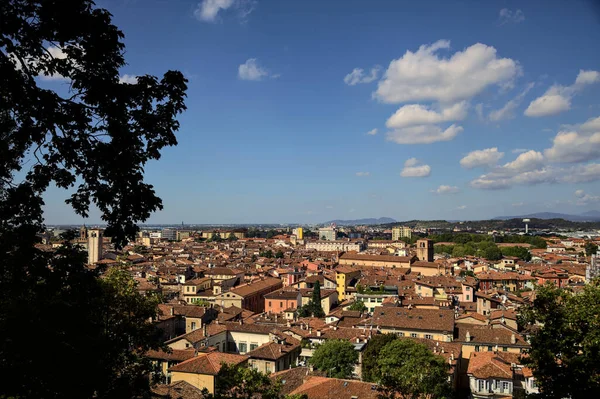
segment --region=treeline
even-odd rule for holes
[[[441,242],[452,242],[456,244],[474,244],[483,242],[502,243],[526,243],[531,244],[533,248],[546,248],[547,245],[545,240],[539,236],[517,235],[510,235],[496,236],[483,234],[465,233],[458,233],[446,232],[448,233],[433,234],[428,237],[436,243]]]

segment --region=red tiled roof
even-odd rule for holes
[[[223,362],[231,365],[235,365],[243,363],[247,361],[248,357],[241,355],[218,352],[214,352],[206,353],[190,359],[171,367],[169,371],[199,374],[217,375]]]

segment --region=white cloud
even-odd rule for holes
[[[259,65],[256,58],[250,58],[243,64],[239,65],[238,70],[238,77],[243,80],[259,81],[266,77],[276,78],[280,75],[274,75],[264,68]]]
[[[122,75],[119,79],[119,83],[136,84],[138,80],[138,78],[136,75],[132,75],[124,74],[126,75]]]
[[[367,132],[367,135],[376,135],[378,133],[378,129],[376,128],[373,129]]]
[[[360,172],[356,172],[356,174],[355,175],[359,177],[365,177],[370,176],[370,172],[366,172],[362,171]]]
[[[433,125],[420,125],[397,129],[387,132],[386,137],[387,141],[392,141],[399,144],[429,144],[435,142],[452,140],[458,134],[463,131],[462,127],[454,124],[443,130],[441,127]]]
[[[500,9],[499,18],[499,24],[504,25],[510,23],[519,23],[524,21],[525,19],[524,13],[519,9],[513,11],[506,8]]]
[[[597,118],[591,118],[589,119],[580,126],[580,130],[584,132],[589,132],[600,131],[600,117],[595,117]]]
[[[529,151],[528,149],[518,148],[517,148],[510,151],[514,154],[518,154]]]
[[[591,70],[580,70],[575,82],[575,85],[582,86],[599,82],[600,80],[600,72]]]
[[[524,114],[531,117],[539,117],[557,114],[571,109],[571,101],[574,96],[586,86],[595,83],[600,82],[600,73],[596,71],[590,71],[580,70],[574,84],[570,86],[554,85],[549,88],[543,95],[537,98],[530,103]]]
[[[256,2],[255,0],[202,0],[197,6],[194,11],[194,15],[199,21],[208,22],[214,22],[218,21],[218,16],[221,11],[225,11],[231,9],[235,9],[241,21],[244,22],[248,16],[254,9]]]
[[[534,170],[542,167],[544,163],[544,159],[543,155],[539,152],[532,150],[522,153],[513,161],[505,164],[502,168],[512,173],[517,172],[524,172]]]
[[[357,84],[364,83],[369,83],[375,81],[378,77],[379,73],[381,69],[381,66],[377,65],[375,67],[371,68],[370,73],[366,74],[364,70],[360,68],[354,68],[352,72],[348,74],[344,77],[344,82],[348,85],[353,86]]]
[[[520,93],[514,98],[510,100],[501,108],[497,110],[491,111],[489,115],[489,119],[494,122],[507,119],[512,119],[515,115],[514,111],[519,107],[523,99],[528,92],[534,87],[535,83],[529,83],[521,93]]]
[[[461,51],[456,52],[449,58],[439,57],[437,53],[442,49],[450,49],[450,40],[441,40],[429,45],[422,45],[416,52],[408,51],[400,58],[392,61],[379,84],[374,96],[384,102],[389,103],[401,103],[411,101],[433,100],[445,103],[451,103],[471,98],[481,92],[490,85],[502,85],[512,81],[520,72],[520,68],[517,62],[508,58],[498,58],[494,47],[479,43],[473,45]]]
[[[426,125],[461,120],[466,117],[468,105],[466,100],[449,106],[443,107],[438,111],[431,109],[426,106],[418,104],[405,105],[400,108],[387,120],[386,125],[389,128],[399,129],[416,125]]]
[[[403,177],[427,177],[431,174],[431,169],[429,165],[423,164],[415,158],[411,158],[405,161],[404,167],[400,175]]]
[[[582,162],[600,158],[600,117],[595,118],[591,118],[576,129],[571,131],[561,131],[553,138],[553,146],[544,152],[546,157],[552,162],[569,163]]]
[[[550,184],[555,183],[582,183],[600,180],[600,164],[594,164],[581,165],[566,167],[544,166],[539,169],[524,172],[512,171],[502,168],[483,175],[471,181],[470,185],[475,188],[484,189],[503,189],[511,187],[515,185],[525,185],[527,186],[546,183]]]
[[[576,190],[574,194],[577,199],[575,204],[584,206],[595,202],[600,202],[600,196],[597,196],[585,193],[585,191],[580,189]]]
[[[460,191],[458,187],[457,186],[441,185],[435,190],[431,190],[431,192],[442,195],[443,194],[454,194],[459,192]]]
[[[552,115],[560,113],[569,110],[571,106],[571,101],[570,97],[561,94],[555,89],[551,88],[542,96],[532,101],[525,111],[525,115],[531,117],[538,117]]]
[[[460,160],[460,164],[463,168],[470,169],[477,167],[492,167],[496,165],[500,159],[504,156],[504,152],[499,152],[497,147],[496,147],[486,149],[473,151],[468,154]]]
[[[468,207],[466,205],[462,205],[460,206],[459,206],[455,209],[458,210],[464,210]]]

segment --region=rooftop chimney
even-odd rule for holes
[[[467,331],[465,338],[466,342],[470,342],[471,340],[471,336],[469,331]]]
[[[511,344],[516,344],[516,337],[514,333],[512,334],[511,335]]]

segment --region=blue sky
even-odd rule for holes
[[[114,14],[113,22],[125,32],[127,66],[121,72],[129,78],[148,73],[158,75],[169,69],[179,69],[190,78],[186,113],[180,117],[179,146],[166,149],[161,160],[148,165],[146,175],[164,201],[165,209],[150,218],[151,223],[192,223],[321,222],[327,220],[387,216],[399,219],[477,219],[542,211],[578,213],[600,208],[600,110],[600,54],[597,50],[600,36],[600,9],[591,1],[441,1],[207,0],[201,1],[105,0],[97,3]],[[65,205],[66,191],[50,190],[46,196],[46,219],[49,224],[83,222]],[[94,211],[87,223],[100,221]]]

